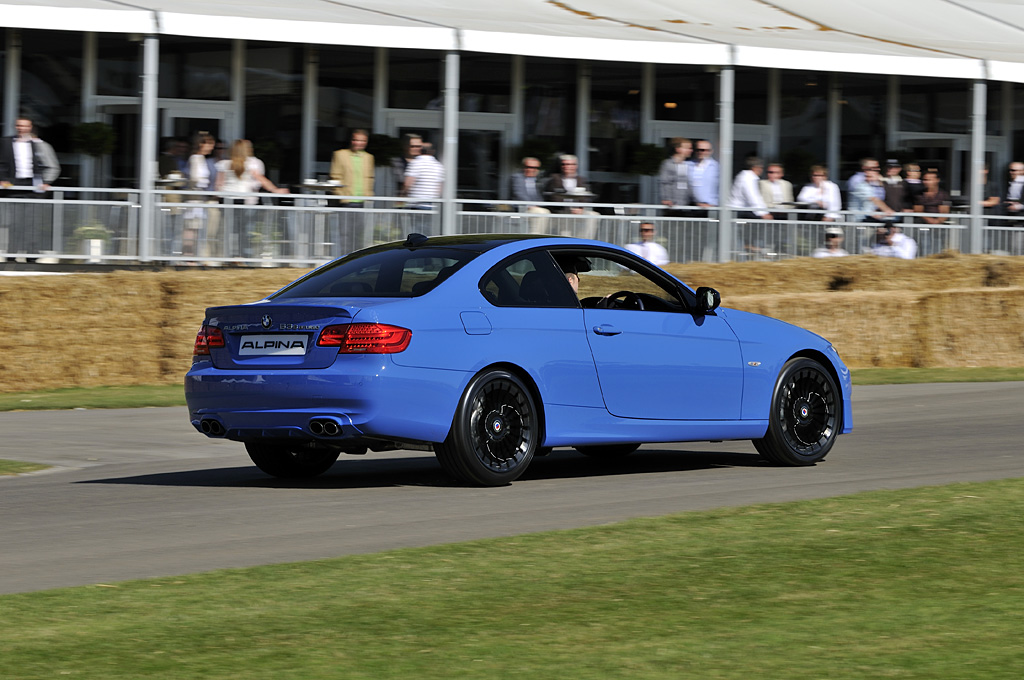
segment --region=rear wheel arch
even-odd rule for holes
[[[481,375],[491,371],[507,371],[523,382],[525,387],[529,390],[534,401],[538,413],[541,442],[543,442],[546,431],[545,405],[538,385],[528,371],[515,364],[507,362],[497,362],[483,367],[473,374],[464,387],[463,391]],[[458,396],[460,402],[462,393]],[[450,434],[450,427],[447,434]]]

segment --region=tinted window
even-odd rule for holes
[[[415,297],[430,291],[475,257],[477,252],[452,248],[390,248],[383,250],[363,251],[331,263],[295,282],[272,297],[276,299],[306,297]]]
[[[491,270],[481,281],[480,290],[489,301],[498,306],[535,307],[578,307],[578,302],[563,273],[545,251],[534,251],[507,260]]]

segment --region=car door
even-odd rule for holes
[[[580,295],[584,309],[584,318],[606,408],[613,415],[626,418],[685,420],[736,420],[740,418],[743,381],[741,353],[738,339],[725,321],[714,314],[693,315],[679,296],[678,285],[658,270],[611,250],[611,255],[586,252],[592,271],[580,273]],[[633,295],[608,296],[619,292],[628,292]]]

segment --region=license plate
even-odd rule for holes
[[[305,355],[309,340],[309,336],[301,334],[269,334],[265,335],[242,335],[239,352],[239,356],[272,356]]]

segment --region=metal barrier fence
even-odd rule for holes
[[[156,190],[152,218],[144,221],[141,191],[132,189],[57,188],[47,194],[0,192],[0,262],[16,259],[39,262],[244,264],[251,266],[311,266],[373,244],[401,239],[413,231],[435,236],[442,232],[442,202],[435,201],[431,210],[409,210],[400,197],[375,197],[361,204],[346,203],[333,196],[314,194],[234,194],[169,190]],[[872,252],[879,237],[878,226],[895,226],[914,242],[917,258],[948,250],[967,251],[970,214],[944,214],[942,224],[924,224],[922,215],[905,214],[883,225],[846,212],[838,222],[820,222],[820,212],[793,209],[777,220],[732,219],[731,248],[724,259],[719,252],[720,223],[717,213],[686,210],[666,216],[664,206],[554,203],[535,205],[510,201],[458,200],[455,205],[454,233],[524,233],[570,235],[624,245],[638,240],[639,222],[653,222],[657,239],[667,250],[671,261],[772,260],[810,256],[824,244],[826,228],[842,228],[845,250],[851,254]],[[1024,217],[984,216],[983,252],[1024,256]]]

